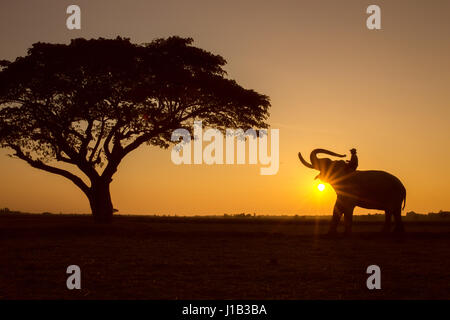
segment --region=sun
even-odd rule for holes
[[[324,191],[325,187],[325,185],[321,183],[317,186],[317,187],[319,191],[322,191],[320,192]]]

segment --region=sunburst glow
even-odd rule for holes
[[[320,184],[317,186],[318,190],[322,192],[323,190],[324,192],[325,186],[325,185],[321,183],[322,184]]]

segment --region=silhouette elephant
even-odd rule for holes
[[[404,208],[406,203],[406,190],[401,181],[394,176],[384,171],[378,171],[372,170],[366,171],[349,169],[347,163],[342,160],[332,160],[328,158],[318,158],[317,154],[321,153],[336,157],[345,157],[345,155],[338,154],[324,149],[314,149],[310,155],[310,164],[303,158],[300,152],[297,154],[300,160],[306,167],[320,171],[319,175],[316,178],[328,183],[332,186],[338,196],[333,211],[333,215],[329,231],[329,234],[335,234],[342,214],[344,214],[345,230],[346,233],[351,233],[353,211],[356,206],[369,209],[385,210],[385,223],[383,229],[384,232],[389,232],[391,228],[391,219],[394,215],[395,223],[394,232],[400,233],[404,231],[403,225],[401,219],[401,212]]]

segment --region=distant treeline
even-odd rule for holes
[[[239,213],[241,214],[224,214],[223,217],[226,218],[276,218],[313,219],[329,219],[331,215],[262,215]],[[417,213],[413,211],[407,212],[403,219],[408,220],[433,220],[450,219],[450,211],[445,211],[441,210],[438,212],[430,212],[426,214],[421,213]],[[353,219],[358,221],[375,220],[384,220],[384,212],[379,213],[357,214],[353,215]]]
[[[428,219],[438,218],[439,219],[443,218],[446,219],[450,218],[450,211],[446,211],[440,210],[440,211],[436,213],[434,212],[430,212],[427,214],[417,213],[413,211],[407,212],[406,215],[407,218],[415,219],[419,219],[423,218]]]
[[[269,218],[282,219],[298,219],[303,220],[316,219],[329,219],[331,215],[309,215],[305,214],[297,215],[262,215],[254,213],[250,213],[228,214],[226,213],[222,215],[191,215],[187,216],[179,215],[162,214],[142,215],[130,215],[133,216],[137,216],[168,217],[166,218],[175,217],[188,217],[211,218],[241,219],[265,219]],[[445,211],[441,210],[438,212],[430,212],[426,214],[422,213],[417,213],[413,211],[407,212],[403,219],[410,220],[433,220],[450,219],[450,211]],[[384,220],[384,213],[369,213],[367,214],[362,214],[354,215],[354,220],[364,221],[369,220]],[[11,210],[8,208],[0,208],[0,214],[31,214],[23,212]],[[46,212],[42,212],[41,215],[50,215],[55,213]]]

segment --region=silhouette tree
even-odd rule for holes
[[[68,44],[35,43],[28,51],[27,56],[17,58],[14,62],[0,61],[0,146],[12,150],[11,156],[24,160],[32,166],[64,177],[70,180],[84,192],[88,199],[95,221],[108,222],[112,219],[113,209],[110,193],[110,185],[112,178],[123,158],[144,143],[165,148],[171,144],[170,136],[173,130],[179,128],[192,129],[194,119],[202,120],[204,125],[219,128],[265,128],[270,105],[269,98],[252,90],[245,89],[227,77],[223,67],[227,63],[222,57],[193,46],[191,38],[171,37],[140,45],[131,43],[128,39],[118,37],[114,39],[74,39]],[[61,167],[58,163],[69,164],[84,174],[79,176],[65,166]]]

